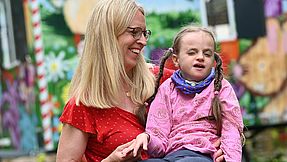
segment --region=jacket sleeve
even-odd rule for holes
[[[163,83],[160,87],[158,92],[155,98],[150,107],[147,120],[146,131],[150,136],[150,141],[148,145],[148,152],[151,157],[161,157],[165,155],[166,153],[168,142],[168,136],[170,132],[171,126],[171,115],[170,110],[171,112],[170,106],[169,95],[167,84]]]
[[[223,84],[222,89],[219,96],[223,107],[222,110],[223,113],[222,118],[221,146],[220,147],[223,151],[225,160],[229,162],[236,162],[241,161],[242,153],[241,135],[243,132],[243,121],[240,106],[238,100],[232,87],[228,81],[227,80],[223,80]]]

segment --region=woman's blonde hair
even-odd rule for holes
[[[75,98],[77,104],[81,103],[87,106],[91,106],[99,108],[108,108],[116,106],[120,103],[120,95],[123,90],[123,84],[126,83],[131,86],[131,98],[134,103],[138,104],[142,104],[154,93],[154,77],[146,65],[143,55],[139,55],[138,61],[136,65],[132,70],[132,76],[128,76],[125,70],[124,61],[124,55],[118,43],[118,38],[126,29],[130,24],[135,16],[136,12],[140,11],[144,14],[143,8],[136,4],[135,0],[99,0],[96,5],[88,23],[85,36],[85,43],[83,53],[72,80],[70,90],[70,97]]]

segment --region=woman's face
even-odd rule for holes
[[[145,16],[139,11],[137,11],[137,12],[131,23],[124,33],[123,33],[118,37],[119,45],[122,50],[123,56],[124,54],[124,64],[126,71],[127,72],[128,72],[133,68],[134,68],[137,63],[139,55],[141,54],[144,47],[145,46],[146,46],[147,41],[143,34],[141,34],[140,38],[136,39],[135,37],[134,39],[135,32],[134,28],[139,28],[143,31],[147,30],[146,29],[146,27]]]

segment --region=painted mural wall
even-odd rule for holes
[[[28,55],[28,51],[24,18],[24,13],[27,14],[28,5],[25,1],[18,3],[9,1],[1,0],[0,5],[1,10],[0,14],[1,34],[0,38],[1,68],[0,75],[1,79],[0,90],[0,148],[1,156],[3,156],[2,151],[11,150],[13,151],[18,150],[27,150],[27,151],[39,149],[39,142],[38,137],[42,136],[40,131],[41,127],[40,123],[40,119],[37,114],[37,91],[35,82],[36,80],[36,70],[32,60]],[[16,15],[21,15],[12,21],[12,20],[7,17]],[[13,5],[14,7],[13,11],[8,9]],[[23,22],[23,24],[19,24],[15,22]]]
[[[0,150],[34,150],[43,149],[52,150],[56,149],[61,129],[61,124],[58,119],[61,114],[64,105],[68,98],[69,84],[83,46],[83,37],[88,17],[96,0],[65,0],[52,1],[48,0],[32,1],[24,0],[23,4],[25,13],[26,27],[29,53],[26,59],[12,68],[1,67],[0,102]],[[234,87],[242,109],[245,125],[263,125],[287,122],[287,20],[286,1],[270,1],[266,0],[264,5],[266,28],[266,35],[250,39],[237,39],[219,42],[219,49],[224,61],[225,72]],[[147,27],[152,30],[152,36],[144,52],[147,61],[157,65],[164,49],[170,46],[174,36],[181,26],[191,23],[201,23],[199,0],[173,0],[163,1],[138,0],[147,10]],[[286,136],[286,129],[277,134],[279,136]],[[281,138],[278,143],[286,143],[287,139]],[[170,61],[165,67],[174,68]]]
[[[15,151],[21,150],[26,152],[33,151],[37,151],[43,149],[50,151],[56,149],[57,144],[61,127],[58,119],[62,111],[62,109],[67,99],[67,94],[70,81],[76,64],[78,60],[77,41],[77,37],[68,27],[64,18],[62,1],[56,1],[53,3],[49,1],[45,1],[25,0],[23,4],[25,17],[27,37],[29,53],[23,61],[10,67],[5,67],[3,58],[11,53],[5,51],[4,47],[1,45],[1,89],[0,93],[1,98],[0,103],[0,151]],[[1,43],[6,38],[1,35]]]

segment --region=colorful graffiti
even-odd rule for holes
[[[39,148],[38,144],[37,133],[36,131],[38,120],[36,116],[35,105],[35,89],[34,80],[35,74],[34,67],[32,64],[24,63],[18,67],[9,71],[2,70],[3,75],[1,78],[3,88],[2,91],[2,96],[0,101],[1,123],[1,130],[0,135],[2,140],[6,141],[1,146],[1,148],[21,150],[31,150]]]
[[[17,92],[18,83],[16,82],[13,84],[6,82],[7,87],[7,91],[4,92],[0,103],[2,115],[3,121],[2,119],[4,129],[8,129],[9,133],[11,136],[11,138],[12,146],[19,150],[20,147],[20,129],[18,124],[19,122],[20,115],[18,110],[20,99],[20,97],[18,93]]]
[[[282,122],[286,116],[287,105],[284,97],[284,95],[286,99],[286,87],[287,75],[286,71],[287,67],[287,51],[284,51],[283,47],[283,34],[286,29],[282,28],[286,23],[286,21],[281,28],[278,20],[274,18],[266,18],[267,30],[267,36],[265,37],[259,38],[253,42],[251,46],[247,50],[243,52],[238,62],[238,63],[243,70],[243,66],[247,72],[243,73],[237,78],[244,86],[247,89],[256,96],[268,97],[270,102],[266,103],[266,105],[258,105],[257,108],[259,109],[258,116],[263,124],[266,123],[275,123]]]
[[[63,6],[57,3],[55,4],[49,1],[39,1],[41,7],[39,11],[41,13],[40,22],[36,22],[31,26],[32,21],[31,17],[34,4],[30,1],[24,1],[26,7],[25,10],[29,16],[26,17],[27,25],[27,34],[31,34],[28,38],[32,37],[32,33],[34,27],[41,23],[43,35],[39,36],[39,29],[36,29],[36,39],[43,38],[43,42],[44,46],[39,47],[39,43],[29,42],[30,50],[29,57],[27,57],[27,62],[23,62],[17,67],[10,69],[1,69],[1,97],[0,104],[1,108],[0,115],[0,149],[10,150],[35,151],[44,148],[47,141],[44,140],[45,128],[43,128],[43,114],[41,114],[41,102],[42,81],[37,86],[37,74],[42,71],[46,71],[47,95],[45,102],[50,111],[46,112],[51,116],[47,118],[51,124],[52,135],[51,138],[53,145],[52,149],[56,149],[60,131],[61,125],[58,120],[64,105],[67,99],[67,90],[76,64],[78,59],[77,52],[74,41],[74,36],[70,31],[65,22],[63,14]],[[44,55],[40,57],[45,63],[39,72],[39,58],[36,58],[33,48],[35,44],[37,52],[41,47]]]

